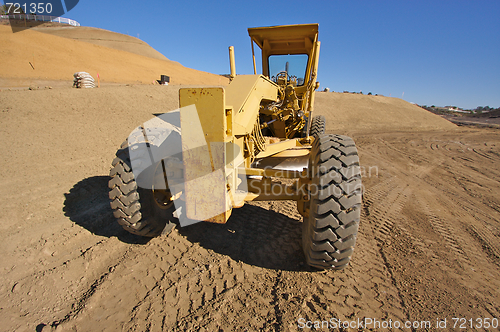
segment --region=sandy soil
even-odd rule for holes
[[[0,92],[1,153],[0,167],[5,173],[0,180],[2,213],[0,217],[1,253],[0,320],[4,331],[76,330],[195,331],[297,331],[299,319],[328,320],[335,317],[344,320],[371,318],[388,321],[430,321],[434,327],[437,319],[447,319],[449,328],[453,317],[473,318],[500,317],[500,166],[500,131],[491,129],[464,129],[397,99],[324,93],[317,93],[316,113],[327,116],[327,133],[350,133],[355,139],[359,149],[365,187],[363,213],[357,245],[351,264],[344,271],[318,272],[306,268],[300,245],[301,221],[294,202],[265,202],[248,204],[235,211],[226,225],[197,224],[148,241],[125,232],[113,219],[107,195],[108,172],[116,149],[133,128],[156,115],[178,107],[176,86],[118,86],[87,90],[65,88]]]
[[[153,84],[163,74],[171,77],[171,84],[199,84],[220,85],[227,84],[228,78],[184,67],[176,62],[155,58],[149,46],[142,44],[135,50],[142,55],[129,52],[133,45],[122,44],[122,49],[113,48],[122,40],[130,41],[130,37],[108,32],[101,33],[111,40],[101,39],[99,43],[82,41],[85,35],[90,39],[100,36],[94,29],[75,29],[75,39],[70,38],[66,30],[63,37],[56,35],[59,33],[48,34],[45,28],[35,28],[13,34],[9,25],[0,25],[0,64],[1,87],[8,87],[29,86],[39,80],[48,81],[61,81],[70,86],[75,72],[82,71],[88,72],[97,80],[98,73],[102,83],[130,83]],[[62,29],[55,26],[53,29]]]
[[[80,26],[81,27],[77,27],[66,25],[62,25],[57,27],[48,27],[42,26],[34,28],[33,30],[59,36],[82,41],[94,44],[124,51],[161,60],[171,61],[170,60],[143,41],[137,38],[128,35],[120,34],[110,31],[96,28]]]

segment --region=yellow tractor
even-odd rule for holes
[[[122,145],[112,163],[109,182],[111,206],[118,221],[126,230],[134,234],[151,237],[170,232],[175,225],[185,226],[198,222],[226,223],[233,208],[242,207],[246,201],[269,200],[294,200],[303,219],[303,250],[308,264],[319,269],[342,269],[348,264],[354,250],[360,218],[362,188],[358,154],[353,140],[347,136],[325,134],[325,117],[313,115],[315,91],[319,86],[317,79],[320,44],[318,40],[318,24],[306,24],[255,28],[248,29],[252,45],[254,75],[235,75],[234,50],[230,48],[231,83],[226,87],[184,88],[179,90],[179,109],[159,116],[137,127]],[[257,74],[254,45],[260,47],[262,58],[262,75]]]

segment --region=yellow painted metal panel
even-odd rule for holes
[[[234,112],[233,117],[233,135],[244,135],[249,133],[253,130],[259,111],[260,104],[262,100],[276,101],[277,97],[278,89],[277,85],[262,75],[238,75],[226,88],[226,104],[232,106]]]
[[[228,207],[227,188],[225,174],[225,158],[224,154],[226,134],[226,118],[224,92],[223,88],[190,88],[180,89],[179,96],[181,111],[181,130],[182,148],[185,178],[186,214],[188,218],[195,220],[202,220],[224,224],[229,216]]]

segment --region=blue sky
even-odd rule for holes
[[[229,73],[228,46],[235,46],[237,74],[252,74],[251,46],[246,28],[250,27],[306,23],[319,23],[321,47],[319,77],[321,88],[328,87],[334,91],[359,91],[396,97],[420,104],[445,106],[452,105],[468,108],[483,106],[500,107],[500,1],[314,1],[178,1],[110,1],[80,0],[79,4],[66,15],[86,26],[97,27],[137,37],[146,42],[170,59],[179,62],[185,66],[218,74]]]

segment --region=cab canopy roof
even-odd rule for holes
[[[314,44],[317,40],[319,24],[302,24],[300,25],[292,25],[265,27],[253,28],[249,28],[248,32],[253,42],[257,44],[267,56],[271,55],[290,54],[310,54]]]

